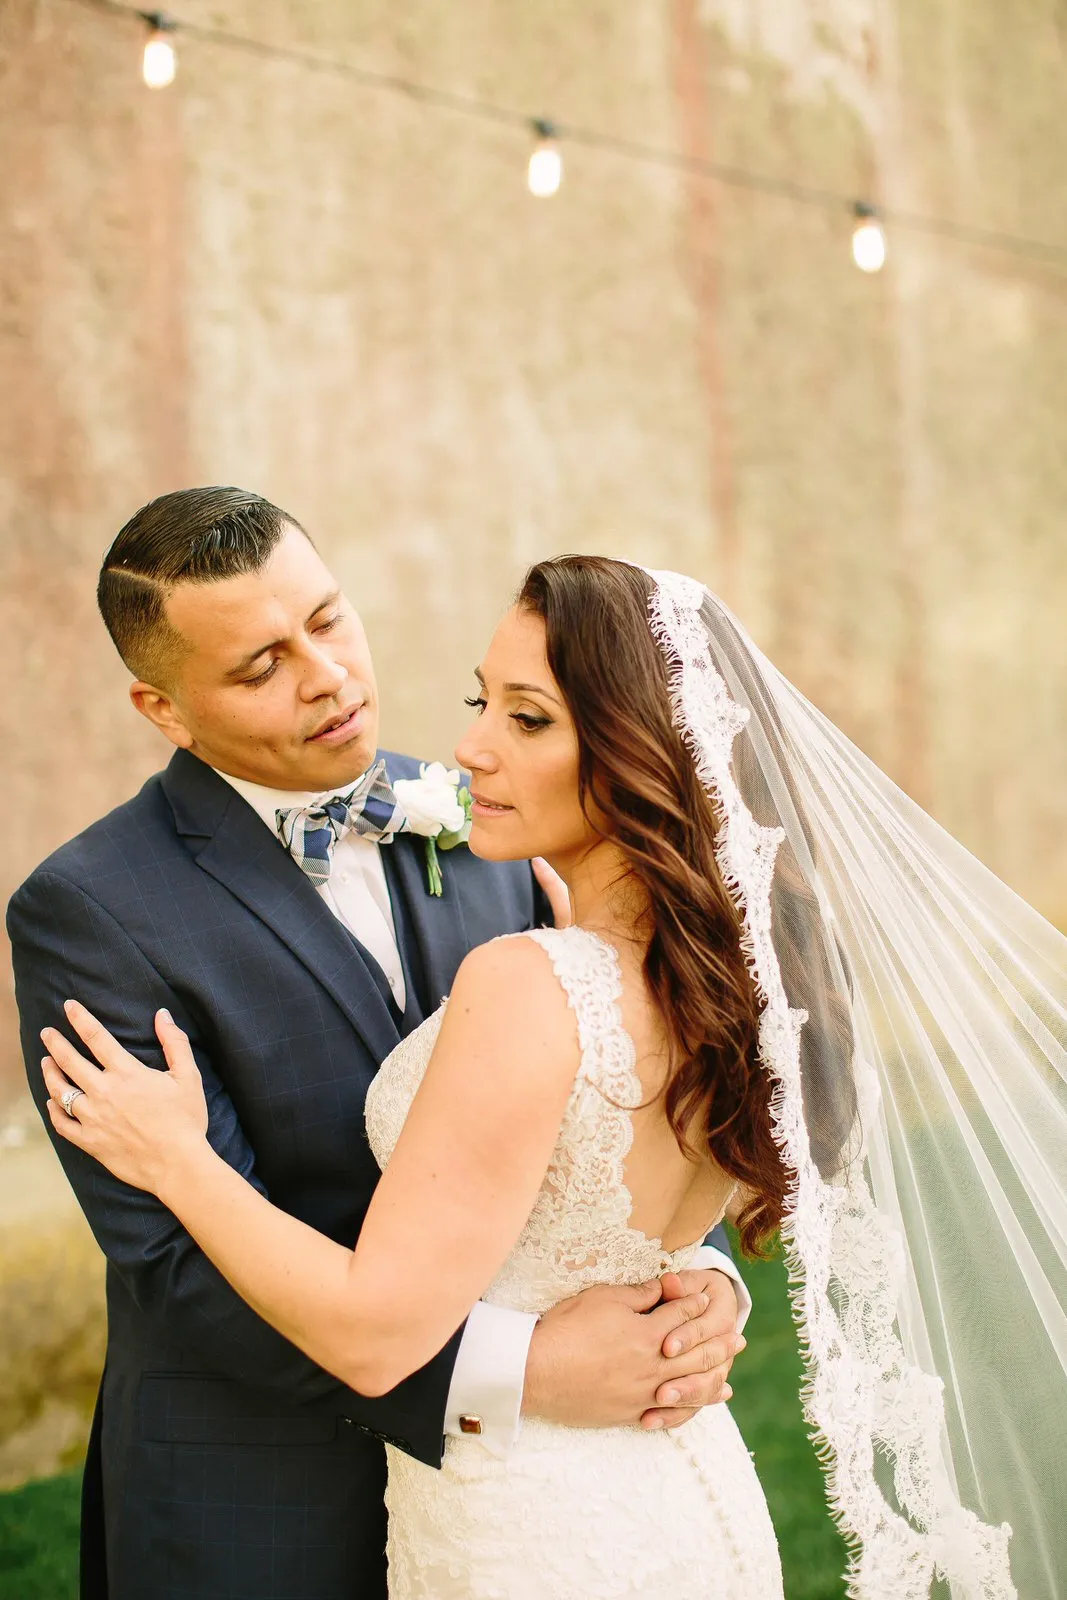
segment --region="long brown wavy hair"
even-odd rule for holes
[[[771,1129],[771,1079],[757,1057],[759,1002],[742,950],[742,921],[715,859],[717,822],[710,798],[672,720],[665,659],[648,626],[651,580],[642,570],[599,557],[567,556],[538,563],[528,571],[515,603],[545,623],[548,662],[575,723],[579,749],[579,791],[584,811],[595,831],[618,847],[649,902],[645,980],[666,1026],[671,1063],[664,1093],[665,1112],[682,1151],[706,1155],[752,1194],[737,1220],[744,1253],[756,1256],[781,1222],[789,1178]]]

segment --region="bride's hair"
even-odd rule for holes
[[[665,1113],[682,1150],[707,1152],[719,1167],[752,1193],[738,1220],[742,1248],[753,1255],[781,1222],[789,1178],[771,1128],[772,1081],[758,1059],[759,1000],[742,951],[742,921],[715,859],[717,820],[692,758],[673,724],[665,659],[649,627],[650,578],[642,570],[601,557],[565,556],[538,563],[526,574],[516,605],[545,621],[548,662],[574,720],[579,747],[579,794],[591,826],[619,847],[650,906],[645,976],[668,1032],[672,1064],[665,1091]]]

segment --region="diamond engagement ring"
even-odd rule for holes
[[[60,1102],[64,1110],[68,1116],[74,1117],[73,1107],[78,1097],[83,1096],[85,1091],[78,1087],[70,1087],[61,1094],[60,1098]]]

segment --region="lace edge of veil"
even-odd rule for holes
[[[826,1183],[811,1159],[802,1103],[800,1037],[807,1014],[789,1006],[772,937],[771,886],[783,829],[761,827],[748,809],[732,775],[732,744],[751,714],[735,702],[712,662],[702,610],[705,586],[678,574],[653,571],[648,623],[667,661],[673,717],[719,817],[716,857],[743,924],[742,947],[761,1005],[759,1058],[774,1080],[771,1108],[774,1135],[791,1174],[782,1236],[805,1370],[801,1399],[826,1476],[831,1513],[848,1546],[847,1592],[851,1600],[926,1600],[935,1577],[946,1579],[960,1600],[1018,1600],[1008,1564],[1009,1525],[990,1526],[960,1503],[942,1447],[945,1419],[942,1381],[908,1360],[895,1323],[904,1269],[904,1243],[891,1220],[879,1212],[859,1161],[841,1185]],[[888,1457],[902,1514],[889,1504],[876,1478],[877,1456]],[[831,1284],[844,1311],[836,1311]]]

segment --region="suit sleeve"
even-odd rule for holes
[[[71,1036],[61,1006],[71,996],[86,1004],[130,1052],[151,1068],[165,1065],[152,1028],[155,1011],[165,1006],[190,1035],[209,1106],[209,1139],[216,1152],[261,1192],[265,1192],[233,1106],[181,1001],[112,916],[76,885],[61,875],[39,871],[14,895],[8,913],[23,1050],[30,1089],[69,1180],[101,1250],[139,1308],[204,1363],[205,1369],[277,1395],[280,1402],[333,1408],[349,1422],[384,1439],[431,1465],[440,1466],[447,1398],[460,1332],[430,1364],[385,1396],[372,1400],[354,1393],[308,1359],[243,1302],[172,1215],[154,1197],[123,1184],[96,1161],[55,1134],[46,1112],[40,1029],[51,1024]]]
[[[703,1247],[715,1250],[732,1262],[733,1256],[729,1238],[725,1224],[720,1222],[712,1232],[707,1235],[703,1242]]]
[[[752,1309],[753,1302],[734,1260],[728,1235],[725,1225],[721,1223],[706,1238],[690,1265],[694,1267],[718,1270],[732,1279],[737,1301],[737,1311],[736,1332],[742,1333]]]

